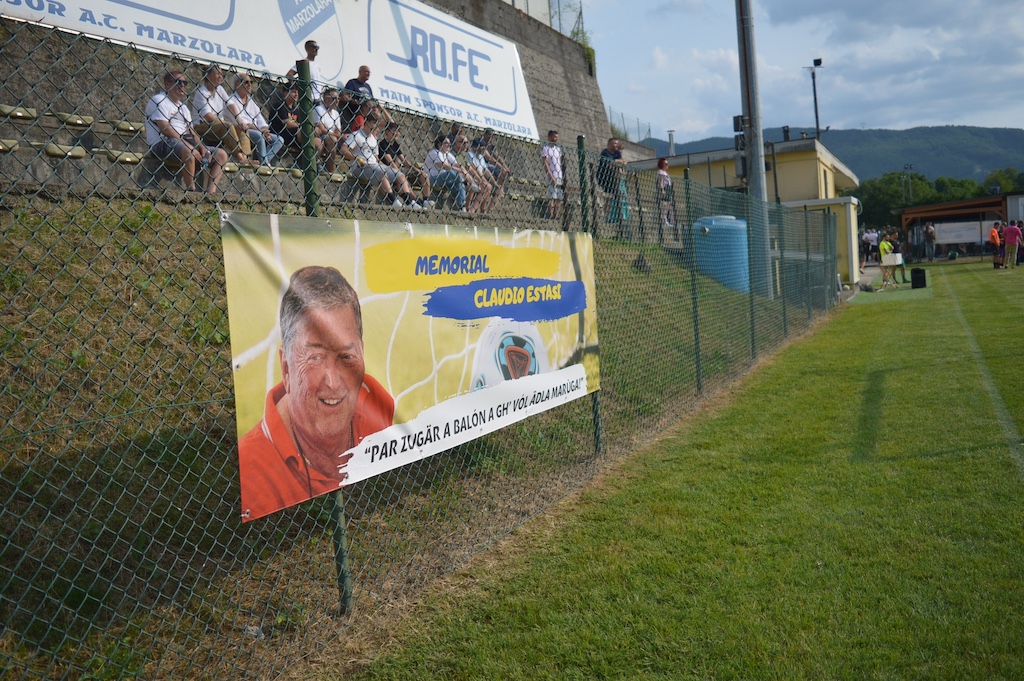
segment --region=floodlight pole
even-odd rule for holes
[[[743,111],[747,161],[748,195],[763,203],[767,201],[764,148],[756,64],[753,19],[750,0],[736,0],[736,6],[742,103]]]
[[[756,64],[756,53],[751,0],[736,0],[739,59],[743,113],[742,119],[745,144],[747,187],[750,211],[747,222],[751,277],[751,291],[771,299],[773,295],[770,238],[767,210],[767,197],[765,155]]]
[[[804,67],[809,69],[811,74],[815,120],[815,139],[820,139],[820,123],[817,92],[816,83],[816,72],[817,68],[822,67],[822,59],[818,58],[814,58],[812,67]]]

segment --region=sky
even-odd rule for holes
[[[1019,0],[856,0],[845,3],[826,0],[751,0],[763,128],[813,129],[815,122],[811,66],[816,57],[823,61],[816,74],[821,129],[904,129],[920,126],[958,125],[1021,128],[1024,124],[1024,7]],[[736,2],[731,0],[583,0],[583,23],[596,52],[597,74],[604,102],[622,126],[622,114],[633,141],[645,136],[648,123],[655,138],[667,139],[667,129],[674,129],[676,143],[732,134],[732,117],[742,113],[737,44]]]

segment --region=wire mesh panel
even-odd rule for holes
[[[189,105],[210,66],[5,19],[0,24],[0,348],[0,524],[5,540],[0,557],[0,648],[5,678],[262,677],[284,669],[295,657],[327,644],[346,628],[337,569],[338,532],[346,533],[355,617],[430,582],[590,478],[606,456],[627,452],[827,311],[835,302],[835,220],[828,215],[759,204],[742,195],[620,167],[608,184],[599,155],[563,145],[554,162],[562,182],[553,181],[544,146],[376,104],[362,112],[379,118],[380,136],[402,147],[386,187],[344,152],[282,147],[269,162],[256,139],[246,152],[214,137],[197,159],[191,180],[180,164],[154,153],[146,136],[146,105],[169,86],[185,89]],[[603,391],[432,457],[244,525],[239,520],[237,441],[219,221],[228,209],[499,228],[585,231],[594,235]],[[282,94],[280,75],[222,69],[227,89],[249,91],[266,118]],[[430,152],[448,146],[462,169],[453,180],[424,170]]]

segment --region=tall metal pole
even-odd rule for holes
[[[812,67],[805,67],[811,72],[813,98],[815,118],[815,139],[820,139],[820,132],[821,134],[816,81],[816,70],[821,67],[823,62],[821,58],[815,58],[812,63]]]
[[[820,139],[820,123],[816,83],[816,67],[811,67],[812,86],[815,117],[815,139]]]
[[[753,21],[750,0],[736,0],[737,23],[742,102],[745,127],[748,185],[748,194],[756,200],[767,202],[763,135],[761,121]]]
[[[746,148],[748,197],[751,202],[747,228],[750,233],[748,256],[751,262],[751,271],[757,277],[751,281],[752,290],[771,299],[773,294],[770,243],[768,224],[765,155],[756,64],[756,54],[751,0],[736,0],[737,23],[744,130]]]
[[[296,64],[299,92],[300,90],[299,110],[302,138],[300,157],[299,161],[303,179],[306,216],[317,217],[320,195],[318,182],[314,143],[314,126],[313,115],[314,109],[309,62],[305,60],[298,60]]]

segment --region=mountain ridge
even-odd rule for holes
[[[903,172],[907,165],[913,166],[911,172],[921,174],[933,181],[940,177],[975,180],[981,182],[994,170],[1010,167],[1021,168],[1024,164],[1024,129],[948,125],[944,126],[922,126],[904,130],[866,129],[822,131],[820,142],[863,181],[880,177],[889,172]],[[732,137],[711,137],[700,140],[675,144],[676,155],[731,149],[734,143]],[[668,141],[652,138],[639,142],[654,149],[657,157],[668,154]],[[768,128],[763,131],[764,142],[783,142],[782,128]],[[790,128],[791,139],[799,139],[804,132],[813,137],[814,129]]]

